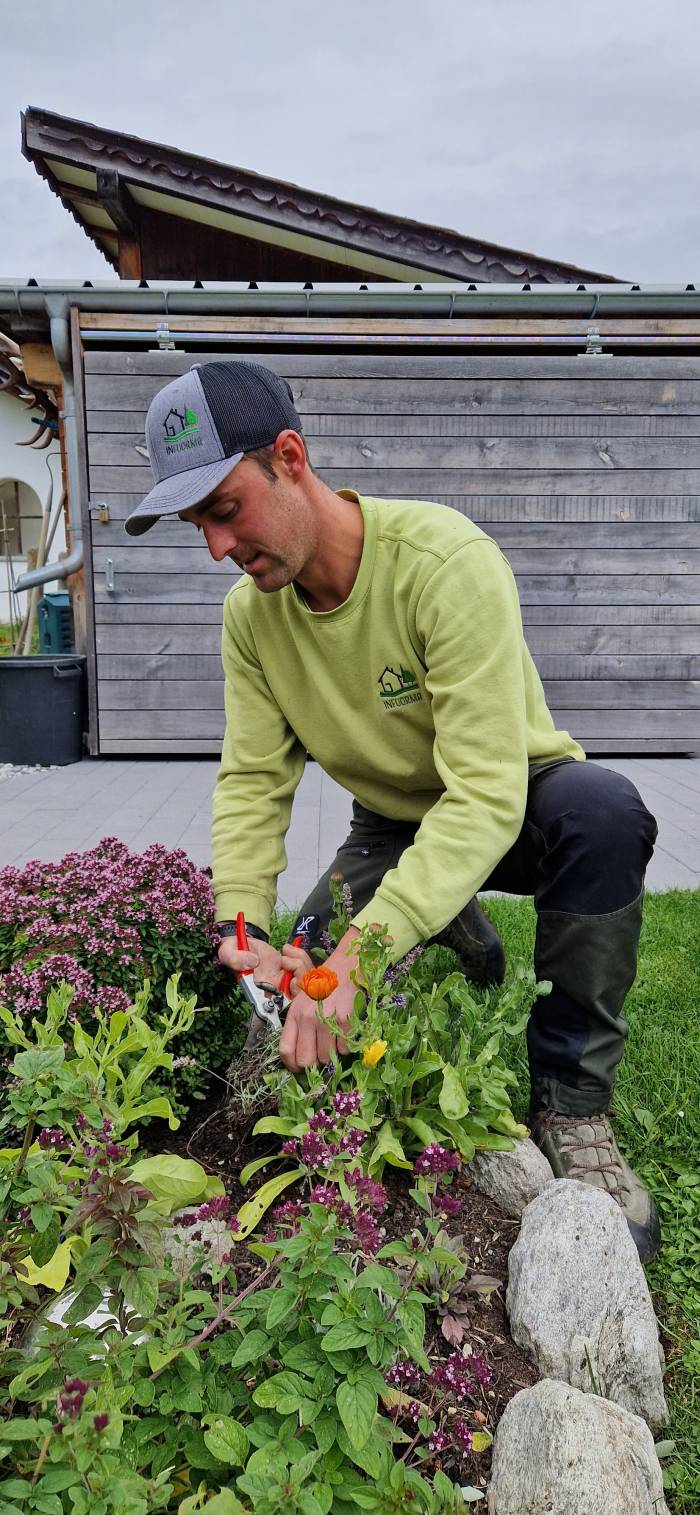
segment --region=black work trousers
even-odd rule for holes
[[[537,919],[534,965],[538,980],[552,980],[552,993],[535,1001],[527,1031],[533,1109],[550,1108],[563,1113],[590,1114],[607,1109],[628,1029],[621,1010],[636,973],[645,870],[653,851],[658,826],[629,779],[596,764],[565,759],[534,768],[529,782],[525,818],[519,837],[482,886],[484,890],[533,896]],[[354,802],[351,831],[325,874],[305,902],[298,920],[311,924],[309,946],[317,945],[331,914],[329,875],[338,871],[350,886],[355,911],[367,905],[383,877],[414,839],[416,824],[388,820]]]

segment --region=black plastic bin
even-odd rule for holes
[[[0,658],[0,761],[17,764],[64,765],[79,761],[82,755],[85,667],[84,655],[53,655]]]

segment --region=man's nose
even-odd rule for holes
[[[229,553],[235,551],[237,541],[230,524],[218,523],[212,520],[204,519],[202,526],[210,554],[215,561],[220,561]]]

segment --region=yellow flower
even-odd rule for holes
[[[363,1050],[362,1059],[364,1065],[371,1068],[375,1067],[384,1055],[387,1049],[387,1042],[384,1040],[376,1040]]]

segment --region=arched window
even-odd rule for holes
[[[29,553],[38,546],[42,516],[42,510],[39,496],[27,482],[10,479],[0,480],[0,559],[6,562],[8,556],[12,559],[20,558],[26,560]]]

